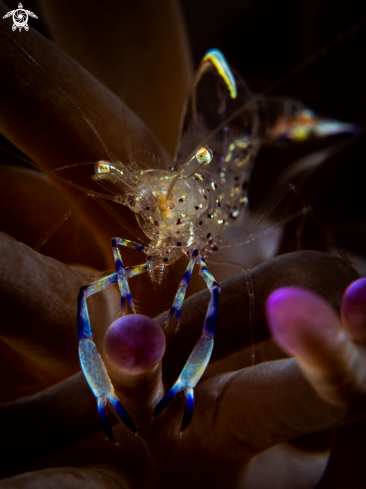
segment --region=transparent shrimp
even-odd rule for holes
[[[166,268],[185,254],[189,261],[168,317],[167,324],[176,313],[178,325],[182,305],[194,266],[198,265],[200,274],[211,294],[206,317],[201,336],[186,363],[177,381],[154,409],[153,416],[157,416],[172,400],[178,392],[184,391],[187,400],[181,428],[182,433],[189,424],[193,413],[194,388],[201,378],[209,362],[213,348],[219,303],[220,288],[206,265],[205,256],[231,246],[224,233],[226,227],[232,226],[248,201],[247,191],[254,159],[262,142],[283,140],[300,141],[313,137],[324,137],[336,134],[357,132],[358,128],[352,124],[319,118],[299,102],[286,99],[258,97],[252,94],[243,80],[230,69],[222,53],[212,49],[204,57],[195,77],[185,109],[180,137],[173,169],[144,169],[134,160],[128,167],[121,162],[98,161],[93,179],[118,197],[120,203],[130,208],[136,215],[138,223],[150,242],[147,246],[119,238],[112,239],[116,273],[83,288],[80,294],[79,333],[82,366],[91,387],[102,406],[107,395],[95,388],[96,382],[108,375],[100,357],[91,367],[90,355],[86,357],[83,349],[93,341],[86,306],[86,297],[111,284],[118,283],[122,299],[122,311],[127,301],[135,313],[127,278],[147,271],[153,284],[158,286],[162,281]],[[124,267],[118,246],[131,247],[146,254],[146,262],[128,271]],[[102,411],[102,422],[106,419]]]

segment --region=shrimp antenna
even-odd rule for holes
[[[106,200],[110,200],[116,202],[116,200],[114,196],[97,192],[91,189],[88,189],[63,178],[55,174],[57,172],[74,167],[86,165],[91,165],[96,163],[94,162],[86,162],[73,164],[47,171],[48,172],[43,171],[39,165],[31,160],[20,155],[4,147],[0,146],[0,149],[12,156],[16,157],[19,160],[33,167],[42,172],[42,175],[46,176],[52,174],[53,178],[54,178],[65,184],[85,193],[90,197],[95,197]]]
[[[48,232],[41,237],[33,248],[34,251],[39,252],[41,248],[45,245],[50,238],[68,219],[73,215],[75,210],[88,198],[88,194],[83,194],[76,203],[75,207],[71,210],[69,210],[65,213],[64,213],[62,217],[56,221],[52,227],[47,231]]]
[[[44,172],[39,165],[34,162],[30,159],[23,157],[15,152],[1,146],[0,145],[0,149],[12,156],[13,156],[22,161],[42,172],[42,175],[47,176],[51,174],[56,179],[65,184],[85,193],[87,197],[94,197],[100,199],[108,200],[116,202],[116,198],[114,196],[97,192],[91,189],[88,189],[63,178],[55,174],[57,172],[74,167],[86,165],[94,165],[96,162],[85,162],[68,165]],[[120,223],[120,222],[116,217],[115,219]]]
[[[122,107],[121,111],[122,119],[122,125],[124,126],[125,130],[123,135],[122,136],[127,153],[128,159],[128,168],[131,172],[132,170],[131,164],[133,163],[133,157],[130,137],[128,136],[127,125],[126,108],[127,106],[125,102],[126,96],[126,92],[127,90],[125,85],[123,91],[123,96],[121,101]]]
[[[11,150],[0,145],[0,150],[1,150],[8,154],[25,163],[37,169],[38,170],[42,171],[41,167],[36,163],[29,159]]]
[[[102,137],[95,128],[94,126],[82,110],[76,105],[76,106],[80,111],[82,116],[93,132],[99,141],[103,148],[106,153],[110,159],[112,163],[116,163],[117,159],[107,145]]]

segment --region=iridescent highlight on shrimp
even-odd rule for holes
[[[113,440],[113,435],[105,411],[106,402],[111,403],[126,426],[135,431],[134,423],[123,408],[114,391],[101,357],[94,345],[85,298],[117,282],[121,296],[121,307],[124,314],[126,299],[134,313],[135,309],[127,279],[147,271],[154,286],[161,284],[167,267],[185,255],[189,261],[167,319],[167,323],[176,315],[178,325],[181,309],[194,266],[199,265],[199,272],[211,295],[201,336],[189,357],[177,381],[154,409],[153,417],[165,409],[179,391],[184,391],[187,399],[181,429],[185,431],[193,415],[194,389],[201,378],[209,362],[213,348],[218,313],[220,288],[206,265],[205,256],[239,243],[232,243],[225,231],[234,225],[243,208],[248,202],[248,186],[254,160],[260,145],[282,140],[301,141],[312,136],[323,137],[335,134],[358,132],[354,125],[319,118],[297,101],[273,97],[262,97],[252,94],[244,81],[231,69],[220,51],[211,49],[203,58],[193,82],[191,92],[186,104],[174,166],[166,169],[145,168],[136,161],[130,161],[128,165],[118,162],[99,161],[95,166],[94,180],[117,196],[115,200],[128,207],[133,211],[142,230],[151,242],[146,246],[119,238],[111,239],[116,272],[81,289],[79,299],[79,317],[78,321],[80,361],[86,378],[98,402],[99,413],[106,433]],[[146,256],[145,263],[129,268],[124,267],[118,246],[130,247],[143,252]]]

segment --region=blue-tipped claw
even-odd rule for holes
[[[162,412],[170,403],[174,398],[178,391],[179,392],[182,388],[182,387],[176,384],[169,390],[169,391],[159,402],[154,409],[152,414],[152,418],[154,418]]]
[[[209,362],[212,353],[214,342],[214,337],[218,314],[218,305],[220,288],[207,268],[205,261],[200,256],[200,274],[209,290],[211,295],[201,336],[192,351],[177,381],[167,394],[162,398],[153,411],[152,416],[153,418],[162,412],[170,403],[179,391],[184,390],[186,397],[185,409],[180,432],[184,432],[187,428],[192,418],[194,402],[194,395],[193,390],[201,378]],[[194,249],[190,261],[180,285],[171,311],[177,311],[177,319],[179,319],[180,309],[193,267],[198,254],[198,249]]]
[[[134,423],[120,402],[117,398],[113,398],[115,399],[109,399],[109,401],[113,406],[117,415],[120,419],[126,426],[128,428],[135,434],[137,433],[137,429]]]
[[[154,409],[152,414],[152,418],[154,418],[162,412],[171,402],[174,398],[176,394],[182,390],[184,390],[186,397],[186,401],[182,424],[180,429],[180,433],[183,433],[187,428],[191,421],[193,413],[194,401],[194,392],[192,387],[184,387],[176,383],[169,391],[160,401]]]
[[[167,327],[169,324],[176,311],[176,307],[172,306],[172,307],[169,312],[168,315],[167,319],[165,323],[165,327]]]
[[[115,439],[113,433],[108,417],[106,406],[107,402],[106,399],[102,398],[98,398],[97,403],[98,411],[101,422],[104,430],[109,440],[115,443]]]
[[[187,428],[191,421],[193,413],[194,401],[194,393],[193,388],[189,387],[185,389],[186,399],[185,411],[184,412],[182,424],[180,429],[180,433],[183,433]]]
[[[179,327],[181,316],[181,309],[178,309],[176,313],[177,328]]]

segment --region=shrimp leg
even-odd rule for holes
[[[121,304],[122,314],[125,314],[125,302],[127,298],[127,300],[133,312],[133,313],[137,314],[135,308],[131,295],[127,279],[126,273],[118,247],[119,245],[131,248],[139,251],[143,251],[146,247],[144,245],[137,243],[124,239],[116,237],[112,237],[112,247],[115,265],[118,278],[118,284],[121,295]],[[147,268],[145,264],[141,265],[142,269],[139,273],[145,272]]]
[[[201,378],[209,362],[212,353],[214,342],[214,338],[217,321],[220,288],[211,273],[207,268],[205,261],[199,256],[200,274],[211,294],[210,300],[201,336],[190,355],[177,381],[169,391],[160,401],[154,409],[152,415],[154,417],[161,413],[169,404],[179,391],[184,391],[186,395],[186,403],[180,433],[184,432],[190,423],[193,414],[194,398],[194,394],[193,390]]]
[[[191,258],[182,279],[180,283],[171,309],[168,315],[167,322],[166,320],[165,326],[167,326],[172,318],[176,311],[177,325],[177,329],[179,326],[181,311],[181,309],[191,277],[192,273],[199,251],[198,249],[194,249],[192,253]]]
[[[85,377],[94,395],[97,399],[98,411],[105,433],[111,441],[115,441],[111,427],[108,419],[107,410],[107,404],[110,403],[113,407],[118,417],[132,432],[136,433],[136,428],[134,423],[120,402],[115,392],[102,358],[94,342],[90,322],[86,299],[90,296],[103,290],[112,285],[118,283],[121,294],[121,302],[124,307],[126,297],[135,313],[128,285],[127,279],[146,271],[147,267],[146,263],[138,265],[132,267],[124,268],[122,260],[117,245],[123,245],[137,249],[144,249],[142,245],[118,238],[113,238],[112,242],[112,246],[115,259],[116,272],[81,288],[79,293],[78,304],[78,317],[77,321],[78,325],[79,355],[81,367]]]
[[[114,436],[107,416],[106,407],[108,402],[112,405],[117,415],[132,432],[136,433],[136,427],[118,399],[115,392],[101,356],[98,351],[93,339],[86,299],[90,296],[118,282],[118,274],[114,273],[98,281],[80,288],[78,303],[78,325],[79,355],[81,367],[85,377],[94,395],[98,401],[98,411],[105,432],[110,440],[114,442]]]

